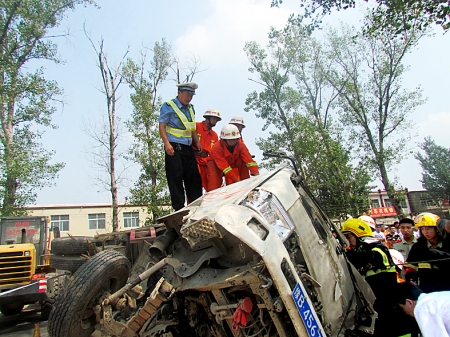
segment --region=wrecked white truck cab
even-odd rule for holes
[[[49,320],[49,332],[52,337],[73,336],[90,336],[95,329],[112,336],[315,336],[357,336],[361,333],[372,333],[376,315],[372,307],[374,296],[369,286],[347,260],[344,253],[346,241],[322,211],[294,172],[284,167],[208,193],[181,210],[160,219],[166,225],[167,231],[157,238],[151,247],[144,244],[129,276],[130,264],[126,257],[115,251],[104,251],[94,256],[77,271],[63,296],[57,298]]]

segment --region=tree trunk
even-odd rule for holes
[[[105,91],[107,96],[108,106],[109,134],[110,178],[111,191],[112,203],[112,222],[113,232],[117,232],[119,228],[118,209],[118,191],[116,177],[116,171],[115,164],[116,160],[115,156],[116,140],[116,119],[115,114],[116,104],[116,79],[108,68],[109,77],[106,76],[104,78],[105,83]],[[106,63],[102,63],[102,67],[108,67]],[[108,86],[107,79],[109,78],[109,84]],[[106,75],[106,68],[104,69],[105,75]]]
[[[109,118],[109,124],[110,128],[109,132],[110,160],[110,176],[111,192],[112,202],[113,232],[117,232],[119,227],[118,212],[118,191],[116,177],[115,160],[116,162],[115,155],[116,140],[115,137],[116,130],[115,107],[115,102],[116,100],[115,95],[115,91],[113,91],[112,96],[112,103],[108,112]],[[114,80],[111,76],[110,80],[113,88],[114,88]]]
[[[116,93],[122,81],[121,68],[122,63],[128,52],[126,52],[117,68],[112,70],[109,66],[106,56],[103,50],[103,39],[99,44],[99,49],[97,49],[91,39],[88,37],[98,57],[98,66],[101,72],[103,84],[103,89],[102,91],[106,98],[107,107],[108,125],[104,125],[103,133],[99,136],[94,133],[93,139],[105,148],[107,154],[101,154],[102,158],[96,164],[107,171],[109,175],[108,184],[112,202],[112,228],[113,232],[118,231],[119,227],[118,186],[117,175],[115,166],[116,160],[117,134],[116,103],[118,99]]]
[[[7,108],[2,116],[3,134],[4,158],[6,170],[5,171],[5,189],[1,216],[11,216],[15,207],[17,190],[18,185],[16,177],[14,173],[14,160],[13,139],[14,131],[12,123],[14,112],[14,102],[9,101],[7,104]]]
[[[378,164],[379,168],[383,185],[391,202],[391,203],[395,210],[399,219],[404,217],[403,210],[400,206],[399,202],[397,201],[395,188],[393,186],[390,182],[384,162],[382,162]]]

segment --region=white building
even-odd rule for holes
[[[397,213],[396,213],[391,201],[385,190],[372,191],[374,192],[369,193],[370,203],[371,203],[370,216],[375,219],[378,224],[392,225],[396,221],[398,221]],[[412,211],[408,201],[407,195],[407,191],[405,191],[405,199],[399,203],[402,208],[403,214],[410,215]]]
[[[75,236],[92,236],[103,233],[107,233],[112,231],[112,208],[111,204],[79,204],[77,205],[52,205],[30,206],[27,208],[29,216],[44,216],[50,218],[50,228],[58,227],[62,236],[66,236],[69,234]],[[129,229],[143,226],[151,217],[147,212],[147,205],[119,205],[119,230]]]

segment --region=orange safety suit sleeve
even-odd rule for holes
[[[210,156],[214,161],[217,167],[226,177],[227,181],[235,182],[239,181],[239,176],[237,176],[235,172],[234,173],[230,164],[230,160],[232,156],[228,150],[224,141],[221,140],[215,144],[212,149]]]
[[[214,144],[218,142],[218,136],[216,132],[212,129],[208,130],[203,122],[196,122],[196,132],[204,153],[207,155],[201,156],[197,156],[197,163],[207,165],[208,157]]]
[[[196,132],[201,145],[203,150],[202,152],[196,155],[196,159],[198,166],[199,171],[202,181],[202,185],[205,190],[208,191],[210,190],[209,177],[212,174],[208,171],[212,168],[208,166],[208,162],[212,160],[210,154],[212,147],[218,140],[217,133],[211,129],[208,130],[204,122],[196,122]],[[219,185],[215,188],[221,187],[221,182],[218,180],[223,178],[221,174],[219,178],[214,171],[213,176],[217,181],[213,183],[213,186]]]
[[[218,137],[217,133],[213,130],[212,129],[208,130],[203,122],[197,122],[196,125],[196,132],[203,149],[204,150],[209,154],[211,150],[213,145],[217,142],[218,142]]]
[[[214,145],[214,144],[218,142],[218,136],[216,132],[212,130],[210,130],[208,131],[202,135],[203,137],[203,144],[202,142],[203,150],[205,151],[210,155],[212,148]]]
[[[223,183],[223,172],[219,170],[214,161],[212,159],[207,162],[207,187],[204,189],[208,192],[216,189],[221,187]]]
[[[258,166],[257,164],[252,157],[247,147],[244,142],[238,142],[238,144],[236,147],[235,151],[237,150],[239,151],[239,155],[242,160],[252,175],[260,173],[259,172]]]

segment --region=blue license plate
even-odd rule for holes
[[[323,331],[320,323],[316,317],[313,310],[307,300],[307,295],[303,291],[302,287],[298,283],[293,291],[292,296],[302,319],[305,327],[310,337],[327,337]]]

